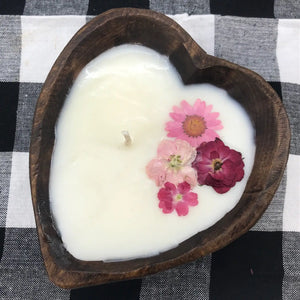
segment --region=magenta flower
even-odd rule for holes
[[[191,186],[186,182],[179,183],[177,187],[173,184],[169,182],[164,183],[164,187],[159,190],[158,195],[159,202],[159,206],[165,214],[171,213],[175,209],[179,217],[180,216],[184,216],[188,214],[189,210],[189,206],[196,206],[198,203],[198,196],[196,193],[190,192]]]
[[[229,148],[229,147],[224,145],[224,143],[219,138],[215,139],[217,140],[206,143],[201,144],[197,149],[197,156],[195,160],[191,165],[197,170],[198,180],[199,185],[205,185],[212,186],[215,190],[217,192],[221,194],[226,192],[236,184],[236,182],[241,181],[244,176],[244,163],[242,159],[241,153]]]
[[[149,178],[155,181],[157,186],[161,186],[167,181],[172,183],[176,185],[181,182],[185,181],[193,187],[197,184],[197,174],[194,168],[192,168],[191,164],[194,160],[196,156],[196,150],[190,146],[190,144],[185,141],[181,140],[162,140],[159,145],[157,151],[157,157],[149,162],[146,168],[146,172]]]
[[[197,99],[193,106],[192,106],[184,100],[180,103],[180,107],[174,106],[173,111],[169,114],[173,121],[167,122],[165,128],[168,132],[168,136],[177,138],[189,142],[191,146],[198,147],[201,143],[211,141],[220,136],[215,131],[223,128],[221,121],[217,119],[220,113],[216,112],[212,112],[212,105],[206,106],[206,102],[199,99]]]

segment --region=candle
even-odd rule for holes
[[[66,248],[74,257],[84,260],[119,260],[150,256],[175,247],[184,240],[214,224],[236,205],[242,194],[252,169],[255,154],[254,131],[247,115],[240,105],[223,90],[207,84],[184,86],[178,74],[166,56],[161,55],[153,50],[137,45],[122,45],[106,51],[87,65],[81,72],[68,95],[56,127],[56,137],[50,173],[50,203],[53,216]],[[158,192],[165,187],[163,183],[159,186],[147,173],[147,167],[151,161],[157,157],[157,148],[164,139],[175,143],[176,139],[167,135],[166,124],[173,120],[170,116],[175,106],[179,107],[184,99],[191,107],[199,97],[207,105],[212,105],[214,112],[218,112],[223,129],[216,131],[226,145],[242,154],[244,166],[244,177],[225,193],[216,192],[212,186],[204,185],[191,186],[191,192],[197,193],[197,205],[190,206],[187,215],[179,216],[176,210],[165,214],[159,205]],[[193,132],[204,129],[199,118],[194,120],[189,119],[186,126]],[[214,161],[215,170],[222,167],[222,162]],[[173,159],[175,164],[181,160]]]

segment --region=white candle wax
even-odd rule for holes
[[[249,119],[241,106],[224,91],[207,84],[184,86],[178,74],[167,58],[150,49],[136,45],[123,45],[107,51],[88,64],[82,71],[73,86],[63,108],[56,127],[56,138],[50,174],[50,203],[54,218],[66,248],[76,258],[84,260],[115,260],[151,256],[174,247],[184,240],[214,224],[236,205],[244,189],[252,168],[255,153],[254,132]],[[219,133],[224,143],[242,153],[245,165],[245,178],[225,194],[218,194],[209,186],[196,187],[193,191],[198,193],[199,205],[190,208],[188,215],[180,218],[175,212],[165,215],[158,206],[157,193],[159,189],[146,175],[145,168],[149,161],[155,157],[158,144],[167,134],[164,128],[174,105],[178,105],[184,99],[192,105],[199,98],[213,105],[213,111],[220,112],[220,119],[224,127]],[[132,142],[125,143],[123,130],[129,133]]]

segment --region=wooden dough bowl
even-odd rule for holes
[[[171,268],[197,259],[222,248],[248,231],[257,221],[266,209],[278,187],[285,168],[289,152],[290,130],[286,112],[279,97],[265,80],[252,71],[232,63],[206,54],[180,26],[168,17],[152,11],[128,8],[109,10],[96,17],[79,30],[67,45],[57,59],[46,80],[37,103],[33,124],[30,151],[30,179],[33,205],[41,250],[49,277],[56,285],[65,288],[73,288],[106,283],[114,281],[137,278]],[[225,90],[243,106],[249,115],[256,133],[256,150],[254,166],[242,197],[235,207],[213,226],[189,238],[175,248],[155,256],[118,262],[84,261],[76,259],[66,250],[56,229],[49,209],[49,175],[51,159],[55,137],[55,125],[67,94],[77,76],[84,66],[101,53],[113,47],[125,43],[141,44],[168,56],[178,71],[186,85],[197,83],[210,83]]]

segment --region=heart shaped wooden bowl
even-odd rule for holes
[[[270,202],[279,184],[285,168],[289,152],[290,130],[286,113],[279,97],[265,80],[255,73],[240,66],[206,54],[179,25],[169,18],[161,14],[148,10],[125,8],[108,11],[96,17],[77,32],[62,52],[49,73],[37,103],[32,130],[30,153],[30,176],[33,205],[42,254],[49,277],[57,285],[64,288],[72,288],[140,277],[173,267],[202,257],[225,246],[249,230],[261,216]],[[155,256],[119,262],[83,261],[76,259],[66,250],[54,225],[49,206],[49,176],[52,152],[55,139],[55,124],[70,88],[82,68],[94,58],[109,48],[126,43],[141,44],[168,56],[178,71],[186,85],[196,83],[210,83],[225,90],[243,106],[249,115],[256,132],[256,152],[254,166],[242,197],[235,207],[213,226],[193,236],[175,248]]]

